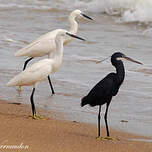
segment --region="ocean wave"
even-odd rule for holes
[[[152,22],[152,0],[124,0],[126,1],[118,0],[97,0],[87,1],[83,0],[85,1],[75,1],[74,6],[74,7],[83,8],[89,11],[97,13],[105,13],[109,15],[119,16],[121,21],[126,22],[143,22],[145,23]]]
[[[126,1],[118,0],[79,0],[61,0],[59,1],[63,4],[64,2],[65,4],[69,9],[72,8],[79,8],[88,11],[96,13],[105,13],[112,16],[117,16],[119,17],[119,21],[126,22],[139,22],[149,24],[151,21],[152,23],[152,0],[124,0]]]
[[[101,0],[57,0],[52,3],[52,0],[47,0],[43,1],[41,0],[25,1],[23,0],[22,2],[20,1],[15,0],[15,1],[6,0],[5,3],[0,3],[0,8],[21,8],[45,10],[57,9],[60,10],[66,10],[70,11],[74,9],[80,9],[84,11],[87,11],[95,13],[105,13],[112,16],[117,16],[119,17],[119,21],[126,22],[136,22],[147,23],[145,24],[152,22],[152,0]]]

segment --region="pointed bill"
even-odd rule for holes
[[[93,20],[92,18],[82,13],[81,14],[82,16],[88,19]]]
[[[129,57],[125,56],[126,57],[122,57],[127,60],[135,63],[143,65],[141,64],[144,64],[140,62],[133,59]]]
[[[81,39],[79,40],[85,41],[86,41],[86,40],[73,34],[71,34],[67,32],[66,33],[66,34],[74,38]]]

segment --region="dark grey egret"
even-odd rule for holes
[[[110,73],[93,87],[87,96],[83,97],[81,101],[81,105],[82,107],[88,104],[91,106],[99,106],[98,121],[98,138],[100,138],[100,118],[101,106],[105,104],[106,104],[106,111],[104,116],[105,122],[106,127],[107,135],[106,139],[111,139],[110,136],[109,132],[107,119],[108,109],[111,102],[113,96],[116,96],[119,90],[119,89],[123,82],[125,77],[125,71],[124,66],[122,60],[126,59],[127,60],[134,62],[138,64],[142,64],[143,63],[134,60],[119,52],[115,52],[111,57],[111,61],[112,65],[116,68],[116,73]]]

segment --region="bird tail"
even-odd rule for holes
[[[91,96],[86,95],[88,96],[83,97],[81,100],[81,107],[82,107],[88,104],[93,107],[97,105],[99,105],[98,100],[93,99],[95,100],[93,100],[89,97]]]
[[[88,104],[87,96],[86,96],[82,98],[81,101],[81,107],[86,106],[84,105]]]
[[[10,80],[9,81],[7,84],[8,87],[15,86],[17,86],[19,81],[19,78],[17,74],[15,77]]]
[[[25,54],[25,52],[26,48],[23,48],[21,49],[14,53],[16,54],[13,54],[17,57],[24,56]]]
[[[15,86],[15,84],[14,80],[11,79],[7,84],[8,87]]]

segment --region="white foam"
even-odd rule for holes
[[[88,10],[89,11],[98,13],[99,12],[106,13],[109,15],[119,15],[122,22],[142,22],[146,23],[148,22],[152,22],[152,0],[101,0],[82,0],[84,1],[76,0],[63,0],[61,1],[66,1],[66,4],[71,4],[67,7],[71,7],[71,5],[75,8],[80,8],[84,10]]]
[[[34,0],[29,2],[25,1],[22,2],[18,1],[12,2],[8,4],[9,3],[2,3],[0,4],[0,8],[23,8],[40,9],[45,10],[54,8],[63,10],[63,9],[67,10],[80,9],[83,11],[88,11],[96,13],[105,13],[109,15],[115,15],[119,16],[120,21],[125,22],[143,22],[147,24],[148,23],[152,22],[152,0],[56,0],[53,4],[51,0],[45,1],[38,0]],[[0,0],[1,3],[2,0]]]

